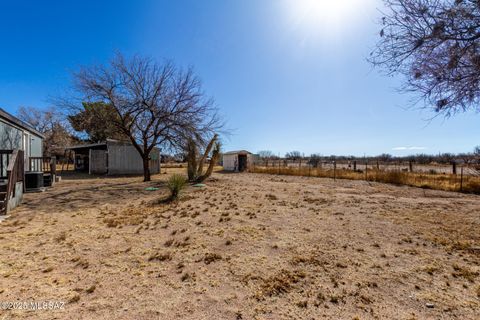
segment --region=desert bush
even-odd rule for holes
[[[170,192],[170,196],[169,199],[172,200],[177,200],[181,192],[185,187],[187,182],[186,178],[182,175],[178,174],[173,174],[169,179],[167,183],[167,186]]]

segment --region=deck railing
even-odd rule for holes
[[[0,179],[5,180],[7,179],[7,168],[10,161],[11,155],[12,157],[13,150],[0,150]]]
[[[56,173],[56,158],[54,157],[30,157],[29,160],[29,164],[28,171],[33,172],[38,172],[49,173],[53,175],[57,174]]]

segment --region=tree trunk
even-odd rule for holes
[[[149,156],[147,155],[143,157],[143,164],[144,178],[144,182],[146,182],[151,181],[151,177],[149,163]]]
[[[209,177],[210,177],[217,162],[218,162],[220,155],[220,143],[217,142],[215,145],[215,148],[212,154],[211,160],[208,168],[205,174],[197,178],[197,183],[200,183],[204,181]]]
[[[218,138],[218,136],[216,133],[207,146],[201,159],[200,160],[199,164],[198,162],[197,176],[201,176],[203,173],[203,167],[206,160],[212,149]]]
[[[190,181],[194,181],[196,180],[198,175],[197,170],[198,169],[197,162],[197,148],[193,140],[189,140],[187,144],[187,166],[188,180]]]

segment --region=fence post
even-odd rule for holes
[[[368,160],[365,160],[365,180],[368,181]]]
[[[461,173],[460,186],[460,190],[462,193],[463,189],[463,181],[464,169],[462,165],[461,169]]]
[[[409,170],[412,174],[413,170],[413,162],[411,161],[409,161]]]
[[[333,165],[334,163],[334,181],[336,181],[336,161],[334,161]]]
[[[457,173],[457,168],[456,163],[454,160],[452,163],[452,172],[455,176]]]
[[[357,162],[358,161],[354,160],[353,165],[353,169],[356,173],[357,169]]]

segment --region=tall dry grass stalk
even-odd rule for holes
[[[306,176],[341,179],[356,180],[363,180],[400,185],[405,185],[429,189],[451,191],[480,194],[480,177],[464,176],[462,184],[460,175],[446,174],[414,173],[399,171],[388,171],[371,169],[366,172],[357,172],[350,170],[341,169],[333,170],[327,170],[319,168],[311,168],[305,167],[301,168],[283,167],[259,167],[255,166],[251,171],[257,173],[297,176]]]

